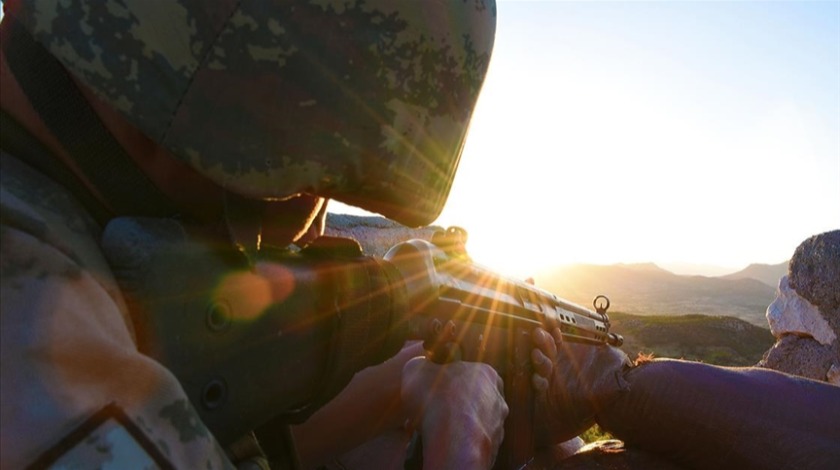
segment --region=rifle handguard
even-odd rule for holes
[[[428,341],[440,337],[439,328],[451,320],[460,325],[481,325],[508,329],[521,328],[530,331],[539,325],[548,330],[559,326],[565,341],[621,346],[622,336],[609,332],[610,321],[605,307],[598,307],[599,311],[593,311],[568,301],[526,282],[504,277],[471,261],[467,257],[452,255],[431,242],[415,239],[393,246],[383,258],[396,266],[405,281],[410,311],[408,316],[411,336]],[[442,337],[447,341],[462,339],[463,331],[453,331]],[[599,295],[596,301],[607,298]]]

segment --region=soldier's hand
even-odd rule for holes
[[[548,389],[554,366],[554,362],[557,355],[557,345],[553,337],[542,328],[537,327],[533,331],[531,336],[535,347],[531,353],[531,358],[534,369],[532,377],[532,384],[535,390],[538,395],[544,395]]]
[[[406,415],[422,436],[424,468],[447,469],[486,469],[492,466],[504,434],[503,424],[509,410],[504,400],[502,380],[493,368],[483,363],[455,362],[440,365],[419,356],[408,362],[403,369],[401,398]]]
[[[558,327],[550,334],[541,328],[536,328],[531,335],[536,348],[531,352],[535,373],[532,379],[536,394],[537,424],[539,444],[548,445],[562,442],[578,435],[593,425],[597,413],[618,396],[627,386],[622,374],[633,365],[627,356],[619,349],[606,345],[590,345],[563,341]]]

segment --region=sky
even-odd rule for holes
[[[460,225],[469,231],[468,251],[480,263],[516,276],[527,276],[553,266],[575,263],[602,264],[652,262],[678,273],[713,275],[736,271],[752,263],[776,264],[788,260],[799,243],[813,234],[840,228],[840,1],[700,2],[499,1],[494,52],[450,196],[436,225]],[[345,206],[333,205],[333,212],[347,212]]]

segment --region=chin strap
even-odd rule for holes
[[[36,169],[52,180],[59,182],[74,195],[87,210],[95,220],[102,224],[111,218],[111,210],[93,195],[81,180],[65,165],[58,161],[48,148],[5,111],[0,111],[0,148],[3,152],[2,157],[5,166],[6,158],[13,156],[25,162],[30,166]]]
[[[66,185],[90,211],[99,222],[103,223],[116,214],[143,216],[172,216],[178,212],[173,204],[148,178],[106,128],[62,65],[12,17],[6,17],[0,28],[3,48],[9,67],[32,105],[50,131],[58,140],[84,178],[102,195],[101,201],[94,196],[83,181],[72,172],[63,161],[39,144],[33,146],[31,141],[38,141],[9,117],[3,116],[3,148],[47,175]]]
[[[227,229],[227,234],[231,242],[248,260],[249,266],[253,267],[257,259],[257,255],[260,249],[263,219],[267,202],[259,200],[250,200],[229,192],[224,192],[224,222]]]

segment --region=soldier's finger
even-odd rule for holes
[[[548,379],[536,373],[532,374],[532,384],[534,389],[536,393],[540,394],[544,394],[548,390],[549,384]]]
[[[541,352],[551,360],[554,360],[557,354],[557,347],[555,342],[551,335],[542,328],[538,327],[532,331],[532,341]]]
[[[553,369],[553,361],[538,349],[533,349],[531,353],[531,360],[534,368],[534,372],[539,375],[543,377],[550,377],[551,373]]]

